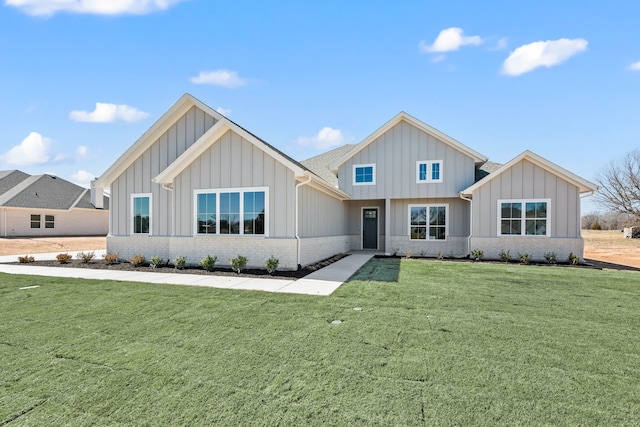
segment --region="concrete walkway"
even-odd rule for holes
[[[338,261],[297,280],[286,280],[271,278],[254,278],[188,274],[162,273],[55,267],[43,267],[14,264],[10,265],[1,263],[16,262],[18,256],[0,256],[0,273],[14,274],[106,280],[197,286],[232,289],[237,289],[312,295],[330,295],[370,259],[374,256],[375,252],[356,252]],[[56,254],[33,254],[36,260],[55,260]],[[105,251],[95,251],[97,260],[102,257]],[[78,252],[68,252],[75,258]]]

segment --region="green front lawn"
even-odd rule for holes
[[[388,259],[373,259],[330,297],[321,297],[176,286],[0,275],[0,426],[53,425],[363,425],[563,425],[638,425],[640,418],[640,273],[571,268]],[[37,284],[40,288],[19,290]]]

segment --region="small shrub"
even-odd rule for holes
[[[472,259],[476,261],[480,261],[484,255],[484,253],[482,250],[478,249],[474,249],[471,253],[471,255]]]
[[[568,262],[570,265],[574,265],[578,264],[579,260],[579,257],[574,254],[572,253],[574,252],[570,252],[570,253],[568,256]]]
[[[228,259],[230,263],[232,268],[236,273],[240,274],[242,270],[246,267],[247,261],[248,261],[246,257],[239,255],[235,258],[230,258]]]
[[[405,253],[405,258],[409,259],[412,258],[413,253],[412,252],[411,250],[406,250]]]
[[[173,261],[173,263],[176,269],[182,270],[185,268],[187,259],[185,256],[177,256]]]
[[[150,266],[153,268],[157,268],[162,266],[163,264],[163,260],[161,257],[155,256],[150,258]]]
[[[438,261],[439,260],[443,260],[444,258],[444,253],[441,251],[440,251],[437,256]]]
[[[108,265],[116,264],[118,261],[119,256],[118,253],[107,252],[103,257],[104,258],[104,262]]]
[[[24,257],[20,256],[18,258],[19,263],[31,263],[35,261],[35,259],[33,256],[25,255]]]
[[[60,264],[67,264],[72,258],[72,256],[70,254],[66,253],[61,253],[57,255],[56,258]]]
[[[134,267],[138,267],[144,265],[146,262],[146,258],[141,254],[137,254],[128,260]]]
[[[597,221],[592,225],[591,229],[594,230],[602,230],[602,228],[601,224]]]
[[[519,252],[518,257],[520,261],[520,263],[524,264],[528,264],[530,260],[530,256],[527,252],[520,254]]]
[[[266,269],[269,274],[273,274],[277,269],[279,263],[279,259],[275,258],[272,254],[269,259],[266,260],[264,265]]]
[[[212,257],[209,255],[201,260],[200,261],[200,265],[207,271],[211,272],[214,268],[217,261],[217,255],[216,257]]]
[[[391,256],[395,256],[394,257],[398,254],[399,250],[399,248],[392,248],[391,251]]]
[[[510,261],[512,258],[508,249],[506,252],[503,249],[499,254],[500,259],[501,261],[506,263]]]
[[[557,254],[554,252],[547,252],[549,253],[545,253],[544,258],[546,259],[549,264],[556,264],[557,260]]]
[[[91,252],[79,252],[77,255],[77,259],[82,260],[84,264],[85,263],[88,263],[92,261],[95,257],[95,252],[93,251],[89,251]]]

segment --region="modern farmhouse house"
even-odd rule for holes
[[[107,240],[108,249],[126,258],[138,253],[166,258],[185,256],[192,264],[209,254],[223,260],[241,254],[248,258],[250,266],[260,266],[272,255],[279,258],[281,268],[294,269],[349,250],[376,250],[389,254],[410,251],[415,255],[466,257],[475,248],[483,250],[486,257],[497,257],[500,251],[527,252],[535,259],[543,258],[545,252],[555,251],[560,259],[572,252],[581,257],[584,249],[580,229],[580,195],[594,191],[597,186],[528,151],[502,166],[489,162],[486,157],[402,111],[357,145],[347,145],[299,163],[186,93],[107,170],[93,184],[96,190],[111,189],[110,230]]]

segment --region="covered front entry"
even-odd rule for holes
[[[375,208],[362,208],[362,249],[371,249],[378,250],[378,236],[379,232],[378,221],[378,214],[379,210],[376,206]]]

